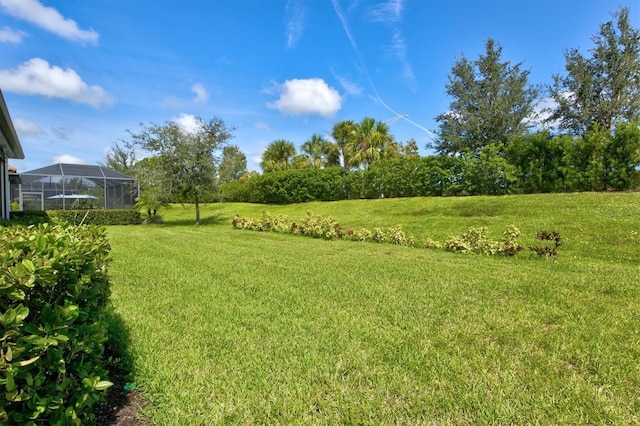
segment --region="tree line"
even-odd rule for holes
[[[338,168],[332,174],[375,175],[374,171],[395,163],[396,173],[405,173],[419,163],[440,170],[442,179],[438,185],[449,190],[425,193],[455,194],[506,193],[633,189],[640,183],[640,32],[629,23],[629,9],[620,7],[592,38],[593,46],[586,57],[575,48],[565,51],[565,73],[552,76],[553,83],[545,88],[528,83],[530,71],[523,69],[523,64],[502,60],[502,46],[493,39],[487,40],[484,53],[474,60],[463,57],[454,63],[445,88],[451,100],[448,110],[435,118],[438,125],[437,138],[427,146],[436,154],[422,159],[414,139],[403,144],[396,141],[385,122],[367,116],[358,122],[346,120],[335,123],[329,135],[314,134],[297,149],[292,142],[280,139],[268,145],[261,158],[262,175],[246,172],[246,158],[237,147],[228,144],[233,132],[219,117],[206,121],[200,118],[197,132],[189,133],[174,123],[145,126],[122,145],[116,144],[106,159],[106,165],[120,171],[132,173],[142,181],[143,197],[150,198],[149,205],[179,200],[198,202],[217,200],[221,194],[241,194],[237,189],[248,182],[273,181],[276,175],[293,170],[320,170]],[[152,153],[151,157],[135,162],[135,146]],[[538,108],[543,93],[551,106]],[[395,181],[407,181],[411,173]],[[380,191],[379,196],[391,196],[389,192]]]

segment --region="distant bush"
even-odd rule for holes
[[[13,226],[0,229],[0,319],[2,337],[0,341],[0,384],[3,389],[0,411],[0,424],[52,424],[77,425],[94,422],[93,405],[103,399],[103,391],[112,384],[102,379],[106,376],[102,361],[103,349],[107,331],[104,317],[110,292],[106,269],[110,256],[110,248],[103,229],[98,227],[41,224],[34,226]]]

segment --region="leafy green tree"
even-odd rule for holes
[[[470,195],[480,194],[501,195],[510,193],[517,180],[516,173],[516,168],[506,160],[502,154],[504,147],[498,144],[490,144],[474,152],[468,152],[461,154],[464,159],[463,179],[465,184],[465,188]]]
[[[239,147],[233,145],[223,147],[222,152],[222,157],[218,171],[220,184],[224,184],[238,179],[246,173],[247,165],[247,159],[245,154],[240,151]]]
[[[295,145],[291,142],[286,140],[280,139],[269,144],[263,153],[260,165],[264,172],[269,172],[283,170],[287,170],[292,168],[291,160],[296,154],[296,150]]]
[[[102,165],[120,173],[131,175],[137,161],[135,149],[135,144],[129,141],[122,141],[122,145],[118,142],[113,143],[110,152],[106,155]]]
[[[388,125],[381,121],[377,121],[370,117],[365,117],[360,123],[356,124],[353,135],[348,144],[347,150],[350,154],[348,161],[349,167],[357,167],[363,165],[367,167],[375,161],[385,158],[392,158],[397,156],[397,145],[389,131]]]
[[[339,149],[339,155],[342,159],[342,166],[346,169],[350,169],[350,159],[351,155],[350,148],[353,146],[352,141],[355,136],[355,132],[357,126],[355,122],[351,120],[344,120],[335,124],[332,129],[331,135],[335,141]]]
[[[614,134],[597,124],[583,136],[575,138],[568,156],[568,179],[572,190],[585,191],[620,190],[635,188],[640,180],[640,123],[636,122],[629,123],[619,123]]]
[[[226,125],[222,119],[214,118],[206,121],[197,116],[195,131],[187,131],[171,120],[162,125],[153,124],[149,126],[142,126],[141,133],[130,133],[135,143],[145,150],[153,154],[155,158],[152,168],[155,174],[154,179],[157,190],[175,197],[193,202],[196,210],[195,223],[200,225],[200,203],[209,198],[213,197],[216,187],[217,170],[220,152],[232,135],[233,130]]]
[[[516,167],[518,179],[517,185],[520,191],[525,193],[560,192],[566,190],[565,177],[567,166],[567,154],[571,149],[573,139],[568,135],[553,135],[546,130],[519,137],[514,139],[506,151],[506,159]]]
[[[592,57],[585,57],[576,49],[570,49],[565,53],[566,75],[554,75],[554,82],[550,89],[551,95],[557,106],[552,112],[549,119],[557,122],[559,128],[583,136],[597,125],[606,130],[612,131],[618,122],[631,122],[640,120],[640,32],[629,23],[629,9],[622,7],[613,16],[617,22],[610,21],[601,25],[599,33],[593,37],[594,46],[590,51]]]
[[[419,150],[416,140],[412,138],[405,144],[399,144],[398,149],[398,153],[402,156],[414,158],[420,157]]]
[[[521,63],[513,65],[508,61],[501,62],[502,46],[490,38],[486,43],[486,53],[473,62],[463,57],[454,64],[445,91],[452,99],[449,111],[437,116],[436,120],[439,124],[438,138],[432,146],[440,153],[451,154],[460,153],[466,150],[476,151],[490,144],[502,144],[507,146],[512,137],[525,134],[529,126],[526,119],[532,114],[534,104],[538,96],[539,90],[528,83],[529,71],[521,70]]]
[[[615,132],[608,147],[607,154],[605,157],[606,167],[606,182],[609,187],[616,190],[634,189],[640,185],[640,122],[631,122],[627,123],[619,123],[616,127]]]

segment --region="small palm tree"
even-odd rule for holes
[[[351,154],[348,165],[352,167],[358,167],[362,165],[367,167],[375,161],[385,158],[391,157],[397,155],[397,147],[386,123],[374,119],[370,117],[365,117],[360,123],[356,124],[353,138],[350,140],[348,149]]]
[[[301,146],[301,150],[311,159],[311,167],[316,168],[321,168],[339,165],[340,151],[337,144],[328,141],[319,134],[315,134]]]
[[[263,153],[260,165],[264,172],[268,172],[282,170],[286,170],[292,168],[291,160],[296,154],[296,149],[293,143],[289,141],[280,139],[269,144]]]
[[[356,124],[353,120],[344,120],[337,123],[333,126],[331,135],[336,142],[339,149],[339,154],[342,158],[342,165],[347,170],[350,166],[350,158],[351,154],[350,150],[352,140],[355,136]]]

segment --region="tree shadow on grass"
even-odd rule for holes
[[[135,389],[133,359],[130,343],[130,336],[127,328],[121,316],[114,311],[112,307],[108,308],[105,319],[107,326],[108,339],[104,348],[104,363],[109,375],[108,380],[114,384],[107,390],[106,402],[95,405],[96,425],[141,426],[148,424],[139,414],[139,408],[146,404],[142,396]]]
[[[201,217],[200,221],[200,225],[218,225],[222,224],[231,223],[231,218],[225,216],[221,214],[213,214],[205,217]],[[188,219],[168,220],[163,223],[164,226],[195,226],[195,217]]]

